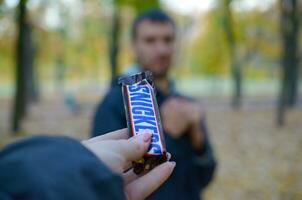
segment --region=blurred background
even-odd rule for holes
[[[299,60],[302,55],[302,31],[298,31],[302,23],[302,2],[297,0],[177,0],[151,0],[145,1],[131,0],[0,0],[0,143],[1,147],[18,138],[35,134],[62,134],[80,139],[89,138],[91,122],[95,107],[110,85],[111,78],[121,73],[128,64],[132,63],[130,32],[131,23],[136,14],[149,8],[160,8],[166,11],[176,20],[178,31],[177,50],[172,74],[179,90],[200,100],[206,112],[212,141],[219,164],[215,178],[205,193],[205,199],[302,199],[302,90],[300,77],[302,64]]]

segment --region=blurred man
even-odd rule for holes
[[[150,10],[138,16],[134,21],[132,27],[132,38],[133,50],[136,57],[136,64],[127,69],[124,75],[129,75],[141,71],[148,70],[152,71],[157,92],[157,99],[161,112],[167,149],[172,155],[172,160],[177,161],[177,166],[168,181],[149,197],[149,199],[200,199],[200,193],[209,183],[212,179],[216,164],[209,141],[204,117],[201,111],[199,104],[175,91],[173,82],[169,78],[168,74],[171,66],[176,34],[176,28],[173,20],[163,12],[159,10]],[[116,84],[112,86],[107,94],[97,109],[93,123],[92,136],[95,136],[118,129],[123,128],[127,126],[120,86]]]

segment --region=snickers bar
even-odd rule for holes
[[[153,86],[152,77],[152,73],[148,71],[140,73],[130,76],[126,76],[119,78],[119,82],[122,86],[122,91],[127,120],[127,124],[130,131],[133,136],[140,134],[143,132],[148,132],[152,133],[151,142],[147,152],[142,159],[137,161],[133,162],[133,168],[135,173],[138,174],[146,170],[150,170],[156,166],[166,161],[167,160],[166,149],[163,134],[162,123],[161,125],[160,115],[157,103],[155,96],[155,91]]]

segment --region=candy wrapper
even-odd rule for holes
[[[133,168],[135,173],[138,174],[144,171],[149,170],[162,163],[167,160],[166,150],[159,110],[155,96],[155,90],[153,86],[152,77],[152,73],[148,71],[140,73],[130,76],[126,76],[119,78],[119,82],[122,86],[122,91],[127,120],[127,124],[130,131],[133,136],[140,134],[143,132],[148,132],[152,133],[151,142],[147,152],[142,159],[137,161],[133,162]]]

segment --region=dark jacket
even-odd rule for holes
[[[199,199],[200,195],[200,191],[208,185],[212,178],[215,170],[216,163],[209,140],[206,127],[203,121],[201,125],[206,136],[205,139],[204,148],[199,152],[194,151],[186,134],[184,134],[179,140],[172,139],[164,130],[167,150],[172,154],[172,160],[175,160],[177,164],[171,177],[155,192],[148,199],[175,199],[179,200],[184,199]],[[121,87],[118,85],[113,85],[97,108],[92,127],[92,136],[104,134],[108,132],[127,127],[126,119],[121,91]],[[170,95],[164,95],[158,89],[156,96],[159,108],[167,98],[171,96],[181,96],[175,92],[171,86]]]
[[[118,175],[113,173],[92,153],[82,145],[78,141],[64,137],[57,137],[37,136],[32,138],[23,140],[10,145],[0,152],[0,200],[20,199],[25,200],[59,200],[63,199],[70,200],[75,200],[124,199],[123,185],[122,178]]]

